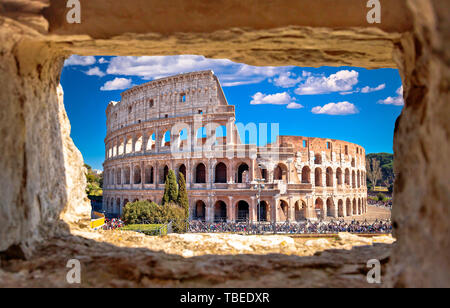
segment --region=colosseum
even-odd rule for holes
[[[365,158],[365,150],[359,145],[338,140],[295,136],[276,136],[276,141],[268,143],[263,146],[242,142],[236,122],[234,106],[228,104],[218,79],[211,70],[173,76],[152,81],[132,88],[122,93],[121,102],[111,102],[107,108],[107,135],[105,139],[104,186],[103,204],[107,215],[112,217],[120,215],[125,204],[138,200],[161,202],[166,175],[170,169],[185,176],[189,199],[191,219],[209,221],[266,221],[277,222],[337,218],[362,215],[367,212],[367,196]]]

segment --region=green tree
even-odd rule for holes
[[[179,189],[177,201],[178,205],[184,209],[185,213],[185,218],[188,219],[189,215],[189,204],[188,197],[184,175],[180,172],[179,179]]]
[[[374,158],[370,160],[366,160],[366,168],[367,176],[373,187],[374,190],[378,182],[382,178],[382,174],[380,166],[380,162],[376,159]]]
[[[178,193],[178,185],[176,179],[175,173],[173,170],[169,170],[168,174],[165,181],[165,189],[162,201],[162,205],[165,205],[171,202],[177,203]]]

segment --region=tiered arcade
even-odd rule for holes
[[[107,118],[106,154],[104,166],[104,208],[111,217],[120,215],[125,204],[137,200],[161,201],[164,189],[164,181],[169,169],[185,175],[189,197],[191,218],[212,221],[258,220],[279,222],[321,218],[359,216],[367,212],[367,195],[365,161],[365,151],[361,146],[338,140],[292,136],[279,136],[276,142],[263,147],[242,143],[236,127],[234,106],[228,105],[217,77],[210,71],[201,71],[164,78],[134,87],[122,93],[122,102],[111,102],[106,110]],[[262,182],[264,186],[260,193],[256,184]]]

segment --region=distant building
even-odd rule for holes
[[[164,182],[169,170],[173,169],[178,174],[183,173],[186,179],[189,197],[191,218],[212,221],[260,220],[277,222],[330,217],[342,217],[362,215],[367,211],[367,195],[365,161],[365,150],[359,145],[338,140],[292,136],[280,136],[276,142],[263,146],[242,143],[235,122],[235,108],[227,103],[219,81],[211,70],[178,75],[153,81],[130,89],[122,93],[122,102],[111,102],[106,109],[107,126],[103,205],[106,213],[119,215],[126,203],[138,200],[161,202],[164,188]],[[264,183],[258,203],[256,179],[261,179]],[[217,137],[217,131],[223,132]]]

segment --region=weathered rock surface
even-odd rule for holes
[[[8,257],[29,256],[39,242],[56,234],[66,234],[67,226],[82,226],[87,217],[84,192],[77,186],[83,182],[81,157],[69,139],[67,128],[61,121],[64,117],[57,99],[57,90],[63,58],[73,53],[86,55],[103,54],[123,55],[200,54],[209,57],[224,58],[255,65],[298,65],[302,66],[349,65],[371,68],[399,66],[403,78],[406,106],[396,126],[395,145],[397,183],[394,204],[395,236],[398,240],[388,271],[390,286],[450,286],[449,189],[450,125],[448,121],[449,107],[449,64],[450,2],[445,0],[399,0],[383,1],[382,25],[368,26],[364,20],[367,9],[363,7],[364,1],[351,0],[285,1],[228,1],[223,10],[212,10],[225,2],[185,0],[167,2],[136,0],[105,5],[105,0],[86,1],[88,10],[82,12],[84,20],[81,25],[68,25],[64,23],[63,1],[37,0],[4,0],[0,5],[0,137],[0,168],[3,172],[0,182],[0,249]],[[93,256],[106,257],[106,265],[124,269],[117,280],[117,285],[125,283],[125,277],[149,286],[157,279],[173,282],[182,280],[182,275],[168,266],[173,264],[160,257],[157,273],[141,271],[125,258],[133,254],[138,262],[151,262],[148,250],[117,249],[111,246],[100,252],[96,243],[91,250],[78,247],[93,242],[72,236],[60,256],[55,256],[53,265],[61,265],[70,252],[79,249],[91,265],[98,266]],[[263,280],[260,276],[251,286],[266,285],[262,281],[277,281],[285,270],[292,270],[288,256],[279,257],[278,272],[272,272],[248,256],[224,257],[233,270],[243,270],[248,275],[221,281],[222,285],[249,286],[251,268],[271,273]],[[201,279],[226,276],[226,269],[211,265],[210,273],[200,266],[206,257],[191,258],[187,272],[194,286],[195,270]],[[311,286],[324,285],[329,273],[314,269],[315,277],[309,277],[302,271],[302,281],[309,281]],[[51,240],[34,262],[38,263],[46,259],[45,255],[58,254],[57,240]],[[164,5],[164,10],[144,11],[142,6]],[[42,266],[46,273],[54,271],[50,266]],[[13,281],[16,274],[4,273]],[[248,262],[255,267],[240,268]],[[42,9],[52,4],[43,16]],[[152,18],[137,18],[150,13]],[[67,222],[61,225],[60,216]]]

